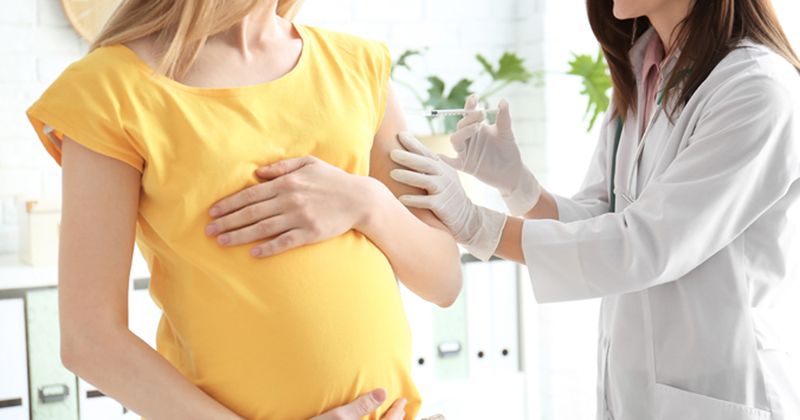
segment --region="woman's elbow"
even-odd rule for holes
[[[79,376],[83,376],[83,367],[86,363],[87,356],[80,343],[75,338],[63,332],[62,330],[60,342],[60,357],[62,365],[68,370]]]
[[[92,376],[92,368],[100,365],[98,358],[111,353],[109,346],[116,342],[115,335],[108,331],[95,330],[75,327],[71,327],[63,319],[60,331],[60,357],[62,365],[71,372],[81,377]]]
[[[460,295],[463,285],[463,279],[460,265],[457,265],[448,276],[446,283],[447,287],[441,297],[434,303],[441,308],[447,308],[453,305]]]

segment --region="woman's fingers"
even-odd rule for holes
[[[396,181],[410,186],[426,190],[430,194],[435,194],[439,192],[439,187],[435,181],[433,180],[431,175],[423,174],[413,171],[401,169],[395,169],[390,172],[390,177]]]
[[[220,245],[229,246],[235,246],[254,242],[275,237],[296,227],[292,222],[288,215],[282,214],[276,216],[262,219],[248,226],[224,233],[217,237],[217,241]]]
[[[421,156],[425,156],[430,158],[435,159],[435,155],[417,139],[412,135],[406,132],[398,134],[398,139],[401,144],[406,150]]]
[[[269,182],[265,182],[244,189],[221,200],[214,204],[209,211],[210,216],[216,218],[223,216],[253,204],[273,198],[278,194],[274,184]]]
[[[407,404],[407,399],[402,398],[395,401],[387,412],[382,416],[382,420],[403,420],[405,416],[405,408]]]
[[[301,157],[283,160],[272,164],[260,167],[256,170],[256,174],[260,177],[270,180],[290,173],[310,164],[313,164],[319,162],[317,158],[313,156],[305,156]]]
[[[464,165],[464,160],[457,157],[456,158],[452,158],[448,156],[440,154],[439,154],[438,158],[449,166],[457,170],[462,170]]]
[[[471,125],[466,126],[460,129],[450,136],[450,140],[456,152],[460,154],[465,152],[468,147],[468,141],[478,133],[482,126],[479,122]]]
[[[499,134],[504,137],[507,137],[513,133],[512,128],[512,124],[509,105],[507,101],[504,99],[500,101],[498,106],[499,110],[496,121],[496,126]]]
[[[346,405],[339,407],[313,418],[312,420],[359,420],[375,412],[386,399],[387,395],[385,390],[379,388],[361,396],[355,400]]]
[[[248,226],[276,215],[279,211],[275,198],[249,205],[234,212],[214,220],[206,226],[205,233],[210,236],[215,236],[236,230]]]
[[[484,110],[476,111],[478,105],[479,99],[477,95],[473,94],[467,98],[464,109],[466,111],[474,111],[472,112],[467,112],[461,120],[457,124],[457,129],[460,129],[474,123],[481,122],[485,119],[486,115]]]
[[[423,156],[403,150],[397,149],[390,152],[390,157],[395,163],[418,172],[435,175],[441,174],[440,164],[436,159]]]
[[[282,253],[295,248],[310,244],[311,240],[309,231],[305,229],[292,229],[282,233],[276,237],[251,249],[250,254],[254,257],[263,258]]]
[[[485,110],[473,110],[465,113],[463,118],[457,122],[457,129],[461,129],[470,125],[479,123],[483,122],[486,118],[486,114]]]
[[[433,196],[419,195],[401,195],[398,199],[402,204],[408,207],[426,209],[432,210],[435,208]]]

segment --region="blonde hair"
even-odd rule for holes
[[[155,34],[157,35],[156,44],[163,47],[156,72],[174,79],[184,74],[195,60],[200,50],[210,36],[226,30],[238,23],[260,3],[267,0],[123,0],[91,45],[91,50],[104,46],[120,44]],[[303,0],[277,0],[277,14],[290,20],[296,15]]]

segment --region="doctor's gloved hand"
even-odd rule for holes
[[[395,169],[389,174],[394,180],[427,191],[428,195],[403,195],[398,198],[406,206],[431,210],[451,232],[456,241],[465,246],[468,251],[481,260],[487,260],[494,254],[500,239],[506,219],[505,215],[473,204],[464,191],[456,171],[445,163],[411,135],[402,132],[398,137],[401,144],[406,150],[394,150],[391,154],[392,161],[408,169]]]
[[[523,215],[533,208],[538,202],[542,192],[541,186],[528,168],[524,164],[513,131],[508,103],[504,100],[500,102],[496,123],[492,125],[485,124],[485,111],[476,111],[478,98],[474,94],[467,99],[465,110],[471,111],[458,124],[458,129],[451,137],[451,142],[457,154],[455,158],[440,156],[443,161],[454,168],[474,176],[483,182],[499,190],[512,215],[519,216]]]
[[[382,405],[386,398],[386,391],[382,389],[377,389],[363,395],[346,405],[334,409],[313,418],[310,420],[359,420],[373,413]],[[407,403],[405,399],[400,399],[395,401],[387,412],[381,418],[384,420],[403,420],[405,416],[405,407]]]

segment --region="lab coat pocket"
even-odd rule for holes
[[[667,385],[655,383],[655,420],[771,420],[772,416],[770,412],[756,408],[718,399],[703,395],[683,390]]]

